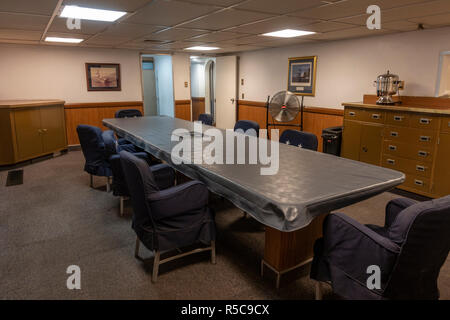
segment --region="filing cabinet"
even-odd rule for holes
[[[443,109],[432,109],[428,112],[422,108],[416,108],[396,106],[382,106],[366,104],[344,104],[344,128],[341,155],[344,157],[400,171],[405,174],[405,181],[399,188],[419,194],[431,197],[438,197],[450,194],[450,111]]]

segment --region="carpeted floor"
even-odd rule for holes
[[[157,284],[151,284],[151,258],[144,264],[134,258],[135,236],[130,225],[130,207],[127,216],[120,217],[118,211],[118,199],[103,190],[89,188],[89,176],[83,172],[84,159],[80,151],[73,151],[65,155],[24,167],[24,185],[5,187],[7,171],[0,171],[0,299],[314,299],[313,282],[308,277],[308,267],[282,279],[282,288],[275,290],[273,277],[268,270],[264,278],[260,277],[259,270],[264,248],[264,228],[251,218],[244,218],[242,212],[227,202],[218,201],[214,203],[217,214],[216,218],[218,230],[217,249],[217,265],[209,264],[209,253],[203,253],[185,258],[160,267],[160,275]],[[363,223],[384,224],[384,207],[389,200],[399,196],[391,193],[385,193],[376,197],[340,210]],[[66,286],[67,277],[66,270],[69,265],[78,265],[81,269],[81,290],[68,290]],[[442,299],[450,299],[450,263],[448,258],[441,271],[439,285]],[[338,298],[326,287],[324,299],[334,299]],[[95,182],[100,188],[104,183],[104,179],[96,178]],[[150,256],[150,252],[142,250],[142,255]],[[297,275],[301,276],[297,281],[291,281]]]

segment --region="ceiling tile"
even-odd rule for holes
[[[135,38],[143,36],[163,29],[163,27],[148,25],[144,25],[125,23],[121,23],[110,26],[106,31],[102,32],[102,35],[106,36],[129,37]]]
[[[93,37],[83,42],[83,43],[87,44],[104,45],[118,45],[129,41],[132,40],[132,37],[121,37],[99,34],[101,35],[95,36]]]
[[[216,51],[214,52],[217,53],[230,53],[235,52],[252,51],[262,49],[267,49],[267,47],[254,46],[246,45],[240,45],[242,46],[238,46],[223,48]]]
[[[236,33],[230,32],[211,32],[213,33],[208,33],[208,34],[193,38],[192,41],[196,41],[211,42],[221,41],[238,38],[243,36],[243,34]]]
[[[173,26],[178,24],[201,16],[214,11],[218,9],[215,7],[198,5],[184,2],[156,0],[156,1],[147,6],[143,9],[138,11],[137,13],[126,20],[127,22],[168,26]]]
[[[331,40],[346,39],[360,37],[369,36],[373,36],[387,33],[391,33],[395,31],[383,29],[379,30],[370,30],[366,27],[354,27],[356,28],[345,29],[343,30],[333,31],[325,33],[319,33],[304,37],[308,39],[319,40]]]
[[[294,29],[302,29],[301,26],[308,25],[312,23],[319,21],[310,19],[294,17],[278,17],[260,22],[252,23],[233,28],[228,29],[228,31],[244,33],[253,34],[260,34],[280,30],[289,28]]]
[[[88,34],[95,34],[103,30],[112,24],[109,22],[103,22],[97,21],[81,20],[81,29],[76,29],[70,30],[67,26],[67,19],[65,18],[56,17],[53,21],[48,31],[59,32],[68,32]]]
[[[179,28],[171,28],[157,33],[146,35],[146,39],[160,40],[173,41],[183,40],[189,38],[203,34],[208,32],[209,31],[191,29]]]
[[[206,45],[205,43],[201,42],[187,42],[179,41],[177,42],[176,42],[165,44],[158,46],[159,48],[164,49],[171,50],[169,49],[181,50],[189,47],[196,46]]]
[[[247,23],[264,19],[271,17],[271,15],[260,13],[238,10],[233,9],[229,9],[213,14],[209,15],[205,17],[183,25],[184,27],[193,28],[206,29],[215,31]]]
[[[323,21],[325,22],[321,22],[305,26],[301,29],[308,31],[321,32],[321,33],[326,32],[341,30],[346,29],[353,28],[356,26],[349,24],[330,21]]]
[[[38,14],[51,16],[59,0],[38,0],[40,1],[34,0],[0,0],[0,12],[6,12],[34,14]]]
[[[382,28],[389,29],[387,30],[404,31],[413,31],[418,29],[418,24],[416,23],[405,21],[399,20],[401,21],[397,21],[387,22],[382,24]]]
[[[39,31],[21,30],[1,29],[0,30],[0,39],[4,39],[25,40],[40,40],[42,33]]]
[[[121,11],[132,12],[151,2],[151,0],[64,0],[62,5],[76,5],[84,7],[100,9],[113,10]]]
[[[11,13],[0,13],[0,28],[9,29],[14,29],[43,31],[49,21],[50,17],[38,15],[34,15]]]
[[[279,47],[295,45],[299,44],[306,43],[314,42],[314,40],[308,39],[301,37],[300,38],[284,39],[277,39],[266,41],[268,39],[261,39],[261,42],[257,42],[253,44],[265,47]]]
[[[420,17],[410,19],[408,20],[417,23],[422,23],[427,25],[438,26],[450,25],[450,13],[445,13],[443,14]]]
[[[182,2],[187,2],[200,4],[207,5],[211,5],[223,7],[227,7],[238,3],[243,2],[243,0],[179,0]]]
[[[272,14],[285,14],[291,12],[309,8],[317,7],[324,4],[321,0],[258,0],[250,0],[252,1],[247,1],[240,5],[236,6],[237,9],[245,9],[250,10]]]

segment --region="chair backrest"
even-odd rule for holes
[[[80,142],[81,148],[86,161],[85,166],[85,171],[91,174],[98,175],[103,175],[103,167],[109,167],[106,162],[105,145],[102,136],[102,130],[98,127],[87,125],[77,125],[77,131]]]
[[[149,195],[159,191],[152,172],[147,162],[126,151],[120,151],[120,158],[127,186],[129,191],[133,209],[133,228],[139,235],[143,228],[154,227],[154,224],[151,215],[150,207],[147,200]]]
[[[213,119],[211,115],[209,114],[200,114],[198,120],[202,122],[204,125],[208,125],[212,126],[213,124]]]
[[[415,204],[405,209],[399,213],[389,228],[388,233],[391,240],[401,245],[401,251],[384,294],[392,298],[427,299],[437,299],[439,295],[437,280],[440,270],[449,253],[450,247],[450,196]]]
[[[142,112],[136,109],[122,109],[124,110],[120,110],[116,111],[115,116],[115,118],[119,118],[136,117],[142,117]]]
[[[283,132],[279,138],[279,142],[291,145],[293,145],[310,150],[317,151],[318,144],[318,140],[315,134],[307,132],[296,130],[288,129]]]
[[[238,121],[237,121],[234,127],[234,131],[241,131],[241,130],[246,134],[251,135],[255,135],[255,133],[258,138],[259,134],[259,131],[260,127],[258,123],[254,121],[248,120],[240,120]]]
[[[102,131],[102,136],[105,146],[105,150],[108,160],[110,156],[117,154],[117,149],[118,143],[113,131],[111,130],[107,130],[103,132]]]

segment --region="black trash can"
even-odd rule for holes
[[[325,129],[324,128],[322,132],[323,144],[323,152],[328,154],[332,154],[340,157],[340,153],[342,137],[343,127],[341,126],[337,126],[335,127],[330,127]]]

